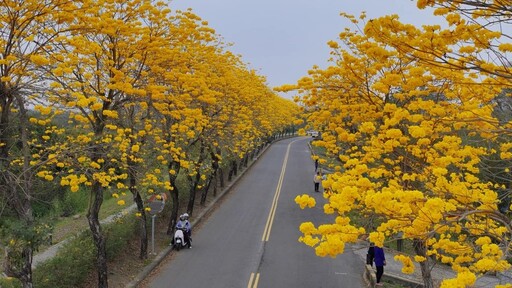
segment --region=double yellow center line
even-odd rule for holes
[[[285,173],[287,163],[290,149],[291,145],[294,142],[290,142],[292,143],[289,143],[287,149],[283,163],[280,176],[278,182],[273,200],[272,205],[266,224],[262,238],[262,241],[268,241],[269,239],[270,233],[275,215],[275,210],[276,212],[279,197]]]
[[[285,173],[290,150],[291,144],[299,140],[295,140],[288,144],[287,149],[284,160],[282,166],[281,172],[275,192],[270,212],[269,213],[262,238],[262,241],[267,242],[269,239],[270,234],[277,207],[279,197]],[[260,276],[260,273],[251,273],[249,281],[247,288],[257,288]]]
[[[251,273],[251,274],[247,288],[257,288],[259,280],[260,274],[261,273]]]

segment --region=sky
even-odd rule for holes
[[[228,49],[233,53],[241,55],[243,61],[267,79],[267,84],[272,87],[288,84],[294,84],[302,77],[307,75],[307,71],[315,65],[327,68],[329,55],[328,41],[337,39],[337,35],[346,27],[353,28],[350,22],[338,15],[343,12],[358,16],[362,11],[366,11],[367,19],[393,14],[398,14],[402,22],[418,25],[440,23],[439,19],[432,15],[432,10],[419,10],[416,6],[416,0],[258,0],[172,0],[170,7],[173,10],[184,10],[191,7],[193,12],[204,20],[227,42],[234,45]],[[293,95],[282,94],[283,97],[290,97]]]

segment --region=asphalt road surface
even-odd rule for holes
[[[274,142],[229,193],[221,205],[201,226],[199,230],[193,230],[193,248],[174,252],[173,258],[166,266],[159,269],[160,273],[152,278],[149,287],[216,288],[272,288],[276,287],[311,288],[320,287],[357,288],[364,287],[362,277],[364,266],[359,257],[347,248],[344,254],[334,258],[321,258],[315,255],[314,250],[297,240],[301,234],[298,228],[301,222],[310,221],[316,224],[330,223],[329,216],[325,215],[322,207],[325,202],[321,193],[315,193],[313,184],[314,166],[308,146],[311,137],[300,137]],[[294,197],[306,193],[311,195],[317,199],[317,208],[302,210],[294,201]]]

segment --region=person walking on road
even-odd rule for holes
[[[385,256],[384,251],[382,247],[375,246],[374,249],[374,260],[376,268],[376,285],[379,286],[383,286],[382,282],[381,284],[381,279],[384,272],[384,267],[386,264]]]
[[[315,192],[319,192],[320,183],[322,179],[322,176],[320,171],[317,171],[314,176],[314,186]]]

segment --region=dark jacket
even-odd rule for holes
[[[373,267],[374,256],[375,252],[374,254],[374,247],[373,245],[369,247],[367,254],[366,263],[368,265],[372,265]]]
[[[375,246],[374,249],[374,261],[376,266],[384,266],[385,264],[385,259],[384,250],[380,247]]]

